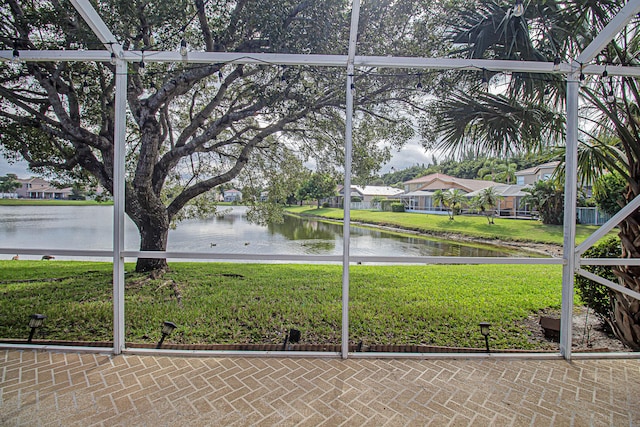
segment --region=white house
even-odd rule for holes
[[[351,198],[352,202],[363,204],[359,208],[372,208],[371,204],[375,198],[381,198],[383,199],[395,197],[403,193],[402,189],[386,186],[357,186],[353,185],[351,188]],[[344,197],[344,186],[338,186],[338,196],[332,199],[332,205],[337,206],[342,206]]]
[[[234,189],[229,189],[231,190],[225,190],[224,193],[224,202],[238,202],[242,201],[242,194],[243,193],[238,190]]]

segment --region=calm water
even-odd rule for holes
[[[246,207],[234,207],[232,211],[222,217],[214,217],[204,220],[190,220],[180,223],[176,229],[170,231],[168,250],[188,252],[247,254],[338,255],[342,253],[342,226],[314,220],[305,220],[287,216],[284,223],[261,226],[249,223],[245,217]],[[112,246],[112,206],[0,206],[0,247],[110,250]],[[363,256],[525,256],[493,246],[476,247],[449,241],[420,239],[413,237],[402,237],[376,230],[351,227],[351,254]],[[136,250],[140,247],[136,227],[127,217],[125,233],[125,249]],[[21,259],[34,259],[39,257],[21,256]],[[5,260],[12,255],[0,255]]]

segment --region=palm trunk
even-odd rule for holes
[[[640,351],[640,300],[634,298],[611,289],[612,297],[612,318],[610,322],[612,328],[617,337],[626,345],[635,351]],[[619,235],[622,240],[622,258],[640,258],[640,212],[636,211],[621,222]],[[620,278],[621,285],[636,292],[640,292],[640,266],[620,266],[614,269],[614,273]]]

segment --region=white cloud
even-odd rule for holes
[[[417,165],[427,165],[432,163],[432,153],[426,151],[418,141],[409,141],[401,150],[392,152],[392,157],[390,161],[382,167],[380,173],[383,174],[390,172],[392,166],[396,170],[402,170]]]
[[[0,155],[0,176],[4,176],[11,173],[16,174],[20,178],[26,178],[30,177],[35,174],[27,170],[28,166],[26,162],[20,161],[9,163],[9,161]]]

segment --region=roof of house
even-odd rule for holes
[[[230,193],[242,193],[238,190],[234,189],[228,189],[230,190],[225,190],[224,192],[225,194]]]
[[[521,191],[530,185],[517,185],[499,184],[494,186],[493,187],[496,194],[503,197],[522,197],[528,195],[528,193]],[[473,197],[481,193],[485,189],[481,189],[465,194],[466,197]]]
[[[422,183],[430,182],[434,179],[437,179],[438,177],[449,178],[454,178],[450,176],[445,174],[437,173],[433,173],[435,174],[432,174],[416,178],[413,179],[408,181],[403,182],[403,184],[407,184]]]
[[[406,193],[400,195],[401,198],[413,197],[420,196],[424,197],[428,196],[432,196],[434,193],[433,191],[419,190],[415,191],[414,191]]]
[[[404,193],[404,190],[388,186],[351,186],[352,192],[351,194],[354,195],[354,190],[358,193],[363,196],[389,196]],[[338,189],[339,192],[342,192],[344,186],[340,186]]]
[[[423,184],[418,190],[435,190],[455,187],[459,187],[468,192],[479,190],[493,186],[498,185],[498,183],[491,181],[458,178],[439,173],[436,173],[404,182],[404,184]]]
[[[554,162],[549,162],[542,164],[516,172],[515,174],[516,176],[529,175],[533,175],[537,174],[540,170],[541,169],[547,169],[549,168],[554,169],[561,163],[558,161],[552,161]]]

